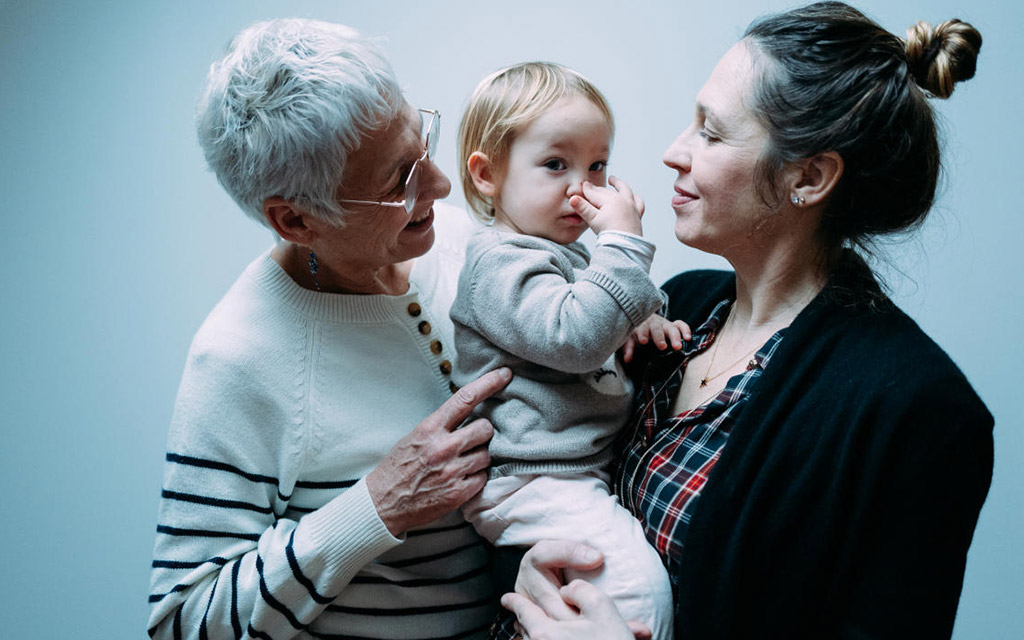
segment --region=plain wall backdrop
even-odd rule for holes
[[[0,635],[6,638],[139,638],[146,630],[148,581],[167,426],[188,346],[201,321],[247,263],[272,242],[269,233],[243,216],[208,172],[195,139],[192,114],[208,68],[238,30],[259,19],[296,15],[341,22],[386,38],[386,48],[411,103],[443,112],[438,162],[456,184],[454,133],[467,96],[485,72],[526,59],[564,62],[588,76],[606,93],[617,118],[617,137],[610,168],[646,199],[645,234],[659,245],[652,276],[658,282],[683,269],[724,264],[674,241],[670,203],[674,173],[660,163],[661,154],[691,118],[694,97],[715,63],[755,16],[792,5],[772,0],[620,2],[458,2],[336,1],[302,2],[59,2],[0,0],[0,200],[4,209],[0,280],[4,307],[0,335],[0,479],[4,513],[0,536]],[[932,218],[914,239],[889,246],[886,272],[899,303],[959,364],[997,418],[995,478],[970,553],[955,638],[1024,638],[1024,442],[1020,381],[1014,377],[1024,361],[1021,242],[1024,237],[1021,105],[1024,98],[1019,46],[1024,4],[1011,0],[864,0],[855,4],[898,34],[916,21],[959,17],[976,24],[985,38],[976,78],[936,105],[945,139],[945,179]],[[457,186],[449,201],[463,203]]]

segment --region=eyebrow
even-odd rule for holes
[[[703,117],[705,121],[709,121],[714,125],[716,129],[725,129],[723,122],[717,115],[714,110],[713,110],[703,103],[697,102],[696,105],[696,110],[699,115]]]

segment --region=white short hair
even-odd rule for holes
[[[223,187],[249,216],[267,226],[262,204],[267,197],[279,196],[295,202],[320,219],[342,225],[345,211],[338,205],[336,190],[344,174],[347,158],[368,133],[386,127],[405,104],[391,66],[377,42],[346,26],[307,19],[278,19],[255,24],[236,35],[224,57],[211,65],[204,92],[197,109],[197,136],[207,161]]]

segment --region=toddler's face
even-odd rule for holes
[[[585,97],[574,96],[561,99],[518,134],[510,149],[507,166],[499,186],[495,215],[495,227],[513,232],[545,238],[563,244],[577,240],[586,228],[586,223],[569,206],[569,197],[580,193],[583,180],[603,187],[606,183],[606,165],[610,152],[612,129],[600,109]]]

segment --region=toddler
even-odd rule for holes
[[[452,310],[457,354],[456,383],[463,384],[499,366],[510,366],[515,374],[509,386],[479,406],[478,413],[491,421],[496,431],[489,447],[493,465],[485,489],[462,508],[467,519],[496,546],[529,546],[542,539],[569,539],[587,543],[605,554],[603,568],[585,577],[611,596],[624,617],[648,624],[657,639],[671,637],[672,596],[666,570],[635,519],[610,492],[607,468],[613,457],[611,445],[631,406],[632,387],[614,353],[642,325],[642,340],[670,335],[674,347],[680,348],[680,327],[654,315],[663,305],[663,295],[647,276],[655,247],[641,237],[642,204],[625,183],[613,177],[606,187],[606,171],[613,135],[613,118],[603,95],[579,73],[551,63],[524,63],[490,74],[476,88],[459,127],[460,175],[467,200],[476,215],[491,224],[471,238]],[[588,226],[598,234],[593,256],[578,240]]]

